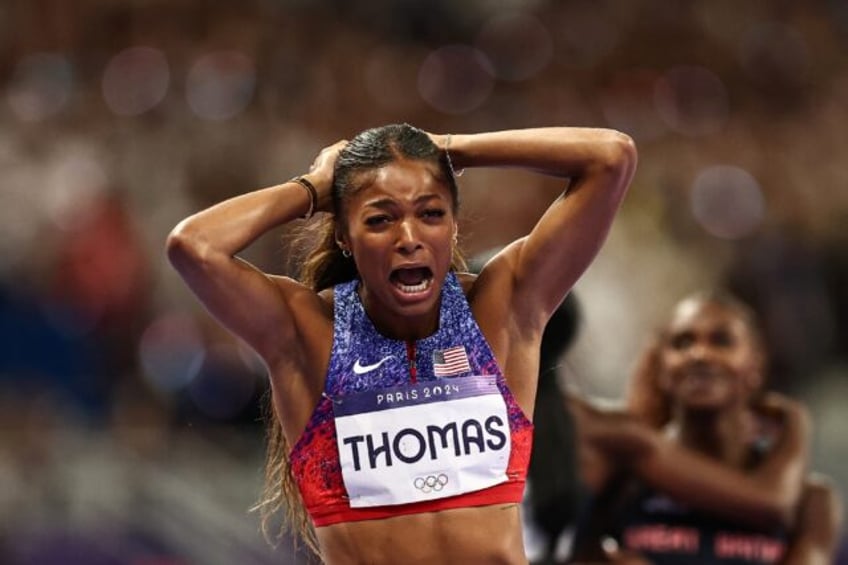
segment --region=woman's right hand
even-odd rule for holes
[[[304,175],[310,180],[315,187],[318,194],[318,199],[316,211],[333,212],[332,197],[331,195],[335,163],[341,150],[347,145],[348,140],[340,140],[333,144],[323,148],[310,166],[308,174]]]
[[[805,405],[791,398],[776,392],[770,391],[763,395],[754,406],[754,411],[759,417],[759,432],[761,436],[773,440],[783,434],[790,433],[795,433],[805,438],[810,432],[810,419],[809,412]]]

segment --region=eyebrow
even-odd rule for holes
[[[363,204],[366,207],[374,207],[382,209],[388,208],[396,204],[397,200],[389,197],[383,197],[368,201]],[[442,199],[442,196],[436,193],[428,193],[430,194],[425,194],[418,197],[413,201],[413,205],[419,205],[433,199]]]

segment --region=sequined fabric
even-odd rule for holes
[[[387,338],[378,332],[368,317],[356,291],[358,281],[341,284],[334,288],[335,308],[334,339],[324,393],[303,433],[291,452],[292,470],[307,509],[317,526],[347,521],[381,518],[388,516],[521,500],[532,441],[532,424],[525,416],[510,392],[492,352],[474,319],[458,279],[454,273],[448,273],[442,292],[439,329],[432,335],[415,343],[418,382],[460,378],[472,375],[495,375],[509,413],[512,450],[507,471],[508,482],[478,492],[432,501],[388,507],[352,509],[348,505],[340,467],[331,399],[348,393],[389,388],[409,383],[410,373],[406,342]],[[447,377],[435,377],[433,367],[433,353],[462,345],[467,353],[470,371]]]

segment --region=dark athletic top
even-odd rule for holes
[[[786,551],[788,542],[788,533],[782,530],[762,531],[734,524],[729,521],[689,508],[681,502],[638,481],[617,480],[595,500],[595,507],[606,506],[603,517],[593,512],[589,520],[581,520],[574,549],[579,553],[585,551],[587,536],[610,536],[618,542],[620,548],[639,553],[656,565],[728,565],[779,564]],[[588,558],[589,554],[575,555],[575,561]]]

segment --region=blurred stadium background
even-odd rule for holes
[[[585,320],[576,346],[560,367],[561,378],[598,397],[619,399],[637,352],[673,302],[691,290],[725,285],[752,303],[764,321],[774,357],[770,384],[809,403],[816,426],[812,464],[848,489],[848,442],[845,437],[848,390],[848,168],[848,3],[834,1],[486,0],[241,0],[2,0],[0,12],[0,563],[29,564],[170,564],[297,563],[305,558],[286,541],[274,550],[261,541],[257,515],[247,512],[259,493],[263,452],[260,406],[266,383],[262,365],[209,318],[163,260],[164,238],[181,217],[226,197],[303,173],[322,146],[371,126],[403,120],[437,133],[561,124],[615,127],[636,138],[641,160],[630,194],[602,253],[576,288]],[[470,257],[524,234],[562,186],[510,171],[471,170],[462,178],[464,247]],[[297,229],[290,226],[261,240],[245,257],[268,271],[290,273],[284,239]]]

